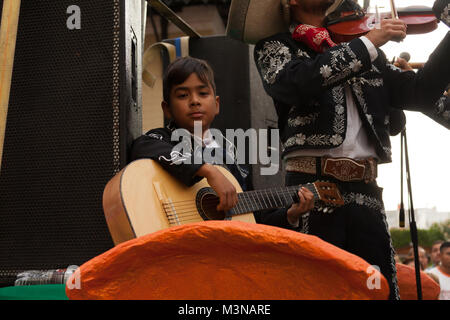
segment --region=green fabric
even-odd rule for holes
[[[52,284],[50,285],[39,285],[19,286],[15,286],[0,288],[0,300],[68,300],[65,291],[65,284]]]

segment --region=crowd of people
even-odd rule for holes
[[[437,240],[432,245],[429,253],[421,246],[418,247],[418,258],[420,270],[424,272],[439,284],[441,290],[439,297],[440,300],[450,300],[450,241]],[[411,247],[407,255],[402,260],[397,254],[397,262],[402,263],[415,269],[415,257],[413,247]]]

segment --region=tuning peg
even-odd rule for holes
[[[328,212],[331,213],[335,212],[334,211],[334,208],[329,208]]]
[[[323,207],[319,207],[318,210],[320,213],[323,209]]]
[[[327,213],[328,211],[328,207],[325,207],[323,210],[324,213]]]

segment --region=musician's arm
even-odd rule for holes
[[[307,49],[300,43],[300,47],[296,47],[284,36],[277,36],[260,41],[255,47],[254,58],[266,92],[274,99],[288,105],[294,105],[318,95],[325,91],[329,88],[344,83],[349,79],[371,69],[371,56],[365,42],[360,39],[355,39],[347,43],[338,45],[313,57],[309,55]]]
[[[314,196],[312,192],[303,186],[298,192],[298,202],[293,203],[289,208],[284,208],[276,210],[266,210],[258,211],[254,213],[256,222],[260,223],[284,228],[297,230],[300,226],[300,222],[301,216],[311,211],[314,207]]]
[[[391,89],[389,93],[392,107],[426,113],[432,112],[438,100],[442,95],[446,87],[450,82],[450,65],[447,60],[450,55],[450,31],[436,48],[430,56],[430,57],[423,67],[416,72],[410,71],[403,72],[399,69],[387,68],[385,74],[385,79]]]
[[[424,112],[425,116],[426,115],[435,121],[448,129],[450,129],[450,96],[447,94],[443,94],[438,100],[436,104],[435,105],[433,110],[428,112]]]

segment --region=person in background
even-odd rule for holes
[[[419,246],[418,249],[420,270],[423,271],[425,270],[428,264],[429,259],[426,251],[424,248]],[[404,264],[408,265],[412,267],[415,267],[414,254],[413,248],[411,248],[408,253],[407,257],[405,259]]]
[[[438,240],[434,242],[431,248],[430,258],[431,262],[431,265],[426,268],[426,271],[428,271],[433,268],[439,265],[440,263],[440,248],[441,244],[445,241],[441,240]]]
[[[433,274],[439,278],[439,284],[441,289],[439,297],[440,300],[450,300],[450,241],[446,241],[441,244],[440,249],[440,264],[428,271],[429,274]]]

